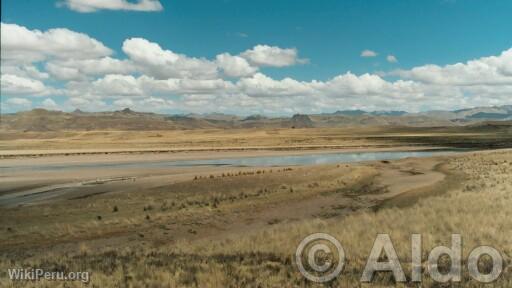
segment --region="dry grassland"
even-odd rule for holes
[[[453,172],[447,178],[460,182],[438,196],[420,199],[402,207],[393,207],[393,201],[387,201],[386,208],[376,209],[375,195],[387,192],[371,181],[380,173],[376,166],[368,165],[335,166],[273,171],[232,172],[219,175],[205,175],[189,181],[167,185],[142,193],[111,194],[32,207],[29,214],[13,209],[2,211],[1,233],[0,287],[47,287],[48,282],[11,282],[5,278],[8,267],[37,267],[51,270],[88,271],[92,273],[90,287],[298,287],[315,286],[300,275],[293,262],[293,254],[299,241],[311,233],[324,232],[335,236],[343,245],[347,253],[348,263],[342,275],[326,286],[360,287],[359,279],[375,237],[379,233],[390,234],[406,274],[410,276],[410,235],[417,232],[423,235],[423,260],[435,245],[450,245],[450,234],[462,234],[465,257],[475,246],[490,245],[501,251],[506,263],[503,275],[492,287],[512,287],[511,257],[512,155],[511,151],[495,151],[445,157],[443,168]],[[396,286],[390,273],[376,276],[372,287]],[[464,269],[461,287],[480,287]],[[422,287],[442,287],[432,281],[425,271]],[[80,287],[82,283],[52,282],[55,287]],[[489,263],[482,261],[484,271]],[[334,208],[332,203],[345,203]],[[366,192],[372,197],[362,197]],[[409,284],[397,284],[405,288]]]
[[[476,130],[468,128],[413,128],[373,127],[317,128],[305,129],[217,129],[195,130],[127,131],[71,131],[37,132],[0,131],[0,155],[28,153],[40,154],[49,153],[94,152],[99,153],[129,151],[167,151],[226,149],[240,149],[244,150],[261,149],[290,150],[294,149],[357,148],[392,148],[424,146],[499,148],[510,147],[512,140],[512,133],[507,130],[480,129]]]

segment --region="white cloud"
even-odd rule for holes
[[[94,12],[100,10],[117,10],[140,11],[159,11],[163,10],[163,6],[161,5],[160,1],[156,0],[140,0],[136,1],[120,0],[65,0],[61,2],[58,2],[58,6],[65,6],[72,10],[83,13]]]
[[[30,30],[25,27],[14,24],[1,23],[1,54],[2,62],[21,63],[28,63],[42,61],[49,58],[66,59],[88,59],[101,57],[111,55],[112,51],[101,43],[85,34],[76,32],[63,28],[50,29],[44,32],[37,30]]]
[[[23,98],[19,98],[15,97],[14,98],[10,98],[6,100],[6,103],[12,105],[16,106],[29,107],[32,105],[32,102],[27,99]]]
[[[498,56],[483,57],[479,59],[469,61],[465,63],[458,63],[444,66],[432,65],[427,65],[416,67],[410,70],[400,70],[390,73],[393,75],[429,84],[461,86],[488,85],[512,85],[512,48],[503,52]]]
[[[140,86],[138,79],[131,75],[126,75],[110,74],[93,81],[68,81],[65,90],[65,94],[72,98],[76,98],[92,100],[100,100],[109,98],[132,97],[144,97],[144,92]]]
[[[149,98],[145,98],[140,101],[142,107],[143,106],[144,107],[149,111],[159,110],[171,108],[174,104],[175,103],[171,100],[161,98],[151,97],[147,97]]]
[[[261,73],[258,73],[249,78],[242,78],[237,82],[237,86],[240,90],[242,92],[249,96],[256,97],[267,97],[290,96],[298,96],[312,94],[313,90],[308,83],[295,80],[290,78],[286,78],[282,80],[275,80]]]
[[[221,68],[225,75],[232,77],[243,77],[252,75],[259,69],[250,65],[247,60],[239,56],[233,56],[228,53],[222,53],[224,54],[217,55],[216,59],[217,65]]]
[[[128,98],[122,98],[117,100],[116,100],[112,103],[116,106],[122,108],[128,107],[130,108],[135,106],[135,104],[133,100]]]
[[[203,79],[214,79],[218,77],[217,65],[213,62],[208,60],[188,57],[184,55],[175,53],[172,51],[163,49],[157,44],[142,38],[131,38],[124,41],[122,49],[138,67],[141,71],[147,75],[155,77],[159,79],[178,78]]]
[[[2,95],[20,95],[35,96],[44,95],[48,93],[48,89],[41,81],[9,74],[1,74],[1,87]]]
[[[0,113],[10,113],[31,109],[32,107],[32,103],[29,99],[17,97],[10,98],[6,98],[2,97],[2,102],[0,102]]]
[[[116,109],[129,108],[137,109],[137,111],[145,111],[150,112],[161,111],[167,109],[172,108],[174,103],[173,101],[161,98],[153,97],[148,97],[138,100],[131,98],[122,98],[114,101],[113,104],[116,108]]]
[[[237,55],[222,52],[213,59],[196,58],[174,52],[142,38],[126,39],[121,47],[128,59],[113,58],[111,50],[98,41],[84,34],[60,28],[45,31],[31,30],[15,24],[2,24],[1,95],[7,99],[27,99],[27,101],[11,100],[10,104],[4,101],[5,107],[34,107],[27,104],[32,96],[62,95],[68,98],[58,105],[49,97],[40,104],[44,107],[79,108],[85,110],[107,110],[122,106],[146,111],[171,109],[175,111],[192,112],[221,112],[243,114],[261,113],[272,114],[295,113],[319,113],[349,107],[364,109],[400,109],[414,111],[420,109],[450,109],[454,107],[509,104],[512,93],[512,48],[496,56],[484,57],[463,63],[442,66],[434,65],[425,65],[406,70],[369,74],[344,73],[327,80],[300,81],[289,77],[274,79],[263,73],[265,66],[283,67],[305,62],[298,57],[297,50],[265,45],[258,45]],[[388,55],[385,60],[392,62],[398,60],[392,55]],[[398,76],[398,80],[387,80],[388,75]],[[366,56],[378,54],[368,50]]]
[[[385,81],[378,76],[366,74],[360,77],[349,72],[343,75],[339,75],[326,82],[315,82],[317,89],[324,91],[327,94],[334,97],[351,97],[357,95],[375,93],[375,91],[381,89]]]
[[[175,95],[205,94],[224,94],[232,92],[235,87],[231,82],[220,79],[212,79],[208,80],[196,79],[172,79],[160,80],[145,76],[138,77],[139,84],[149,95],[151,92],[164,93],[171,93]]]
[[[378,54],[374,51],[370,50],[366,49],[368,50],[363,50],[360,55],[362,57],[376,57]]]
[[[386,60],[390,63],[394,63],[398,62],[398,59],[393,55],[388,55],[386,58]]]
[[[98,99],[93,99],[82,97],[73,97],[69,99],[65,105],[70,107],[74,109],[79,109],[83,111],[102,111],[112,108],[103,101],[104,100]]]
[[[51,63],[47,63],[45,67],[48,72],[55,78],[59,80],[63,80],[67,81],[74,80],[85,80],[85,75],[82,74],[77,68],[71,67],[60,66],[50,62]]]
[[[60,108],[58,104],[52,99],[50,98],[48,98],[41,102],[41,103],[40,107],[49,110],[58,110]]]
[[[136,78],[130,75],[120,75],[110,74],[102,78],[94,81],[92,84],[94,91],[97,95],[104,95],[108,97],[123,96],[139,96],[143,95],[143,93]]]
[[[178,96],[198,95],[202,94],[209,95],[224,95],[236,92],[235,86],[232,82],[221,79],[201,80],[203,79],[180,79],[174,78],[162,80],[157,79],[143,75],[136,78],[131,75],[123,75],[109,74],[92,82],[82,81],[69,82],[66,92],[73,97],[85,97],[91,99],[98,99],[128,97],[134,97],[138,98],[149,97],[157,95]]]
[[[286,49],[275,46],[262,45],[258,45],[253,48],[242,53],[241,52],[241,56],[245,58],[249,61],[255,65],[260,66],[282,67],[294,65],[299,64],[307,63],[308,60],[298,58],[298,53],[297,49],[293,48],[286,48]]]
[[[46,64],[46,70],[56,78],[60,80],[83,80],[90,76],[102,76],[108,74],[128,74],[133,73],[136,69],[132,62],[127,60],[120,60],[109,57],[102,57],[104,58],[92,59],[81,59],[77,60],[73,59],[51,61]]]
[[[1,66],[1,70],[2,74],[9,74],[27,78],[37,79],[40,80],[47,79],[49,78],[49,74],[40,70],[36,67],[32,65],[9,65],[9,63],[6,63],[2,62]]]

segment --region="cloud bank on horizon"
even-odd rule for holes
[[[235,54],[221,53],[211,59],[191,57],[141,37],[128,38],[119,44],[124,55],[115,55],[112,48],[86,34],[64,28],[56,28],[43,31],[12,23],[1,22],[1,79],[2,113],[41,107],[49,109],[72,110],[76,108],[89,111],[110,110],[128,107],[139,111],[174,112],[254,114],[259,113],[272,115],[331,112],[340,109],[397,110],[418,111],[422,109],[451,109],[460,107],[510,104],[512,92],[512,47],[497,55],[485,56],[465,62],[441,66],[431,64],[377,73],[354,74],[348,71],[326,80],[301,81],[290,77],[275,79],[265,74],[263,70],[269,67],[276,69],[302,65],[305,70],[311,61],[299,54],[299,48],[260,44]],[[122,0],[98,1],[68,0],[59,4],[81,13],[92,12],[103,9],[117,10],[158,11],[163,9],[159,1],[145,0],[130,2]],[[379,57],[378,53],[371,50],[363,50],[360,57]],[[384,59],[390,63],[398,63],[397,57],[389,54]]]

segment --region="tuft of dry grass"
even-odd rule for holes
[[[215,256],[220,254],[241,255],[248,253],[270,253],[287,260],[282,262],[291,261],[291,257],[301,239],[310,234],[320,232],[331,234],[341,242],[347,252],[348,263],[344,273],[331,284],[335,286],[358,286],[360,277],[376,235],[382,233],[390,234],[406,274],[410,276],[411,250],[411,234],[422,233],[422,260],[426,261],[429,251],[438,245],[451,246],[451,234],[461,234],[463,238],[463,260],[476,246],[489,245],[500,251],[505,261],[505,268],[501,277],[497,282],[493,283],[493,287],[512,287],[512,246],[510,230],[512,226],[512,218],[510,213],[512,205],[512,152],[497,152],[485,154],[478,154],[453,159],[449,164],[450,169],[464,172],[466,179],[462,189],[451,191],[441,196],[425,199],[410,207],[383,209],[375,213],[359,212],[342,219],[306,221],[293,225],[281,225],[277,224],[266,230],[216,243],[199,243],[191,244],[183,243],[167,250],[194,254]],[[282,277],[277,271],[272,281],[266,282],[270,288],[277,277],[279,286],[294,285],[298,283],[300,276],[296,277],[297,282],[290,282],[293,278]],[[469,277],[466,265],[463,271],[463,287],[480,287],[480,284]],[[438,287],[424,270],[422,287]],[[377,285],[393,285],[392,279],[383,275],[376,278]],[[260,265],[254,269],[267,270]],[[289,268],[284,264],[280,264],[281,269]],[[297,271],[290,270],[293,276]]]

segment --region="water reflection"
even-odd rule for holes
[[[378,152],[354,152],[310,154],[298,155],[285,155],[231,158],[200,160],[168,160],[127,162],[105,163],[80,163],[52,164],[32,166],[4,167],[0,168],[0,170],[6,171],[11,170],[49,170],[95,168],[139,168],[191,167],[196,166],[223,166],[250,167],[255,166],[259,167],[280,166],[311,165],[321,164],[348,163],[366,161],[388,160],[401,159],[409,157],[427,157],[437,155],[453,153],[463,151],[461,150],[438,150],[434,151],[400,151]]]

